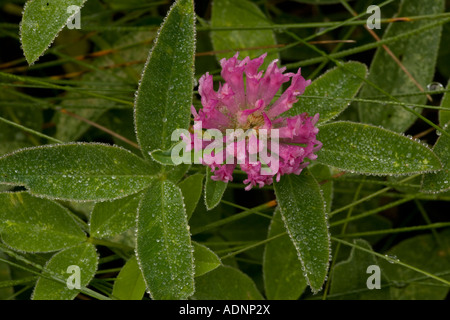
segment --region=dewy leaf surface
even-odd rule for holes
[[[194,174],[181,181],[178,185],[182,192],[184,200],[187,215],[188,219],[189,219],[194,211],[201,196],[203,190],[203,186],[204,174]]]
[[[328,71],[318,78],[313,81],[305,90],[304,94],[299,97],[299,101],[289,110],[282,116],[292,116],[306,112],[313,117],[316,113],[320,113],[319,123],[323,123],[337,117],[340,113],[346,109],[351,102],[351,100],[358,92],[367,74],[367,68],[364,64],[357,62],[349,62]]]
[[[140,82],[135,101],[135,127],[138,141],[144,156],[151,160],[149,153],[156,149],[166,150],[174,143],[170,140],[175,129],[188,129],[190,119],[190,108],[192,104],[195,44],[195,20],[194,5],[192,0],[179,0],[174,3],[161,27],[153,48],[150,53]]]
[[[142,196],[142,191],[141,193],[133,194],[129,196],[111,201],[97,202],[90,216],[90,234],[95,237],[101,238],[119,234],[131,228],[135,227],[136,216],[139,203]]]
[[[181,190],[170,181],[155,180],[145,192],[141,201],[138,212],[136,238],[137,243],[136,250],[139,265],[142,272],[149,292],[153,299],[161,300],[186,299],[194,293],[194,269],[193,250]]]
[[[383,259],[379,260],[382,271],[392,284],[390,287],[391,295],[393,300],[444,300],[448,295],[450,286],[425,276],[422,274],[395,263],[397,259],[400,261],[432,274],[437,275],[450,282],[450,278],[448,271],[450,268],[450,256],[449,252],[450,242],[450,231],[448,228],[435,234],[428,233],[408,238],[397,244],[387,252],[387,256],[394,257],[394,264]]]
[[[276,39],[272,30],[233,30],[231,31],[214,31],[211,33],[213,48],[219,52],[215,55],[219,60],[223,58],[229,58],[234,55],[236,51],[240,51],[240,60],[247,56],[251,58],[255,58],[268,51],[265,47],[276,46]],[[272,24],[254,2],[246,0],[214,0],[212,6],[211,26],[214,28],[219,27],[246,27],[269,26]],[[270,62],[279,58],[277,51],[272,51],[267,56],[261,68],[267,67]],[[220,51],[230,51],[225,54]],[[253,50],[245,50],[246,47]]]
[[[0,202],[2,205],[0,208],[0,232],[3,242],[9,246],[15,249],[28,252],[46,252],[60,250],[77,244],[87,239],[86,236],[67,209],[59,204],[50,200],[38,198],[31,196],[26,192],[18,192],[16,193],[0,193]]]
[[[288,235],[286,234],[267,243],[265,247],[263,262],[263,271],[265,292],[268,300],[293,300],[298,299],[307,286],[306,278],[303,275],[301,262],[299,261],[296,249]],[[282,220],[279,208],[275,212],[269,230],[268,239],[282,233],[286,233],[286,229]]]
[[[32,296],[33,300],[71,300],[75,298],[81,290],[75,287],[77,283],[76,279],[78,275],[80,288],[87,286],[94,276],[98,265],[98,258],[95,246],[89,243],[85,242],[74,247],[68,248],[57,253],[49,260],[44,268],[44,272],[46,276],[41,276],[37,282]],[[68,285],[74,286],[71,290]],[[60,280],[52,279],[56,278]]]
[[[194,298],[200,300],[262,300],[263,297],[257,288],[253,280],[247,275],[238,269],[228,266],[219,266],[218,268],[201,276],[196,279],[196,290]]]
[[[433,149],[435,153],[440,159],[443,165],[443,169],[439,171],[432,173],[428,173],[423,176],[422,188],[422,192],[426,192],[433,193],[442,192],[446,191],[450,189],[450,137],[446,135],[442,134],[438,139]],[[450,132],[450,122],[443,127],[446,132]]]
[[[368,279],[374,272],[367,272],[369,266],[379,267],[379,262],[376,256],[370,253],[354,248],[352,248],[350,255],[347,260],[342,261],[336,264],[332,273],[329,299],[358,300],[385,300],[390,299],[389,287],[385,285],[387,284],[386,277],[380,268],[380,288],[370,289],[367,287],[368,280],[372,285],[375,280]],[[362,239],[354,239],[354,244],[360,247],[373,251],[369,243]]]
[[[138,192],[148,186],[155,173],[155,168],[127,150],[117,147],[102,144],[70,143],[69,144],[49,145],[19,150],[0,158],[0,182],[9,184],[25,186],[32,194],[48,198],[81,201],[96,201],[116,199]]]
[[[274,184],[275,193],[281,210],[281,215],[292,242],[296,248],[299,260],[301,261],[303,273],[307,281],[313,292],[318,292],[322,287],[327,275],[329,265],[330,251],[330,242],[325,209],[326,205],[321,192],[319,184],[308,170],[304,169],[300,175],[291,174],[282,176],[279,182]]]
[[[216,181],[211,179],[212,174],[211,169],[207,166],[207,173],[206,177],[204,193],[204,197],[205,203],[207,210],[211,210],[217,206],[220,202],[225,191],[228,185],[228,184],[222,181]]]
[[[195,269],[195,277],[201,276],[215,269],[221,265],[221,260],[212,250],[205,246],[196,242],[193,242],[194,253]]]
[[[136,257],[134,256],[128,260],[119,273],[114,283],[113,292],[112,291],[113,296],[119,299],[124,300],[142,300],[145,293],[146,289],[145,283],[140,269],[139,268]]]
[[[343,121],[326,124],[320,127],[317,139],[323,143],[323,148],[317,153],[318,157],[316,161],[343,170],[364,174],[395,175],[419,173],[432,171],[441,169],[442,165],[438,157],[434,154],[430,148],[419,142],[397,133],[382,128],[364,124]]]
[[[58,34],[67,23],[76,13],[68,8],[74,6],[82,7],[86,0],[29,0],[26,4],[24,8],[20,31],[22,47],[27,61],[30,64],[34,63],[45,51],[51,44]]]
[[[395,42],[388,46],[406,69],[419,84],[423,90],[427,90],[427,85],[433,80],[442,30],[442,25],[433,28]],[[368,80],[391,95],[399,95],[412,92],[418,92],[419,88],[381,45],[372,60]],[[387,129],[398,132],[404,132],[415,122],[416,116],[403,108],[395,105],[376,105],[372,103],[359,103],[359,114],[362,122],[382,126]],[[399,17],[403,17],[438,14],[443,12],[445,7],[445,0],[436,0],[424,2],[420,0],[402,0],[398,14]],[[406,24],[400,23],[391,23],[384,34],[383,39],[394,37],[432,23],[429,19],[421,21],[411,21]],[[360,98],[371,98],[384,95],[380,91],[366,83],[360,92]],[[402,97],[402,101],[417,104],[424,104],[428,100],[424,94],[415,96]]]

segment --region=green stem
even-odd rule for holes
[[[355,233],[341,234],[335,236],[341,238],[356,238],[372,236],[377,235],[391,234],[398,233],[411,232],[425,230],[434,230],[438,228],[445,228],[450,227],[450,222],[444,222],[440,223],[434,223],[426,225],[407,227],[378,230],[362,232]]]
[[[376,100],[371,99],[353,98],[328,97],[320,96],[316,96],[302,95],[302,98],[306,98],[324,100],[340,100],[352,102],[362,102],[379,104],[388,105],[386,104],[392,105],[396,105],[408,107],[416,107],[428,109],[439,110],[448,110],[448,108],[442,107],[419,104],[407,103],[399,101]]]
[[[415,199],[414,198],[415,203],[421,214],[423,218],[428,225],[430,225],[432,224],[430,219],[425,209],[419,200]],[[431,228],[431,231],[436,241],[439,245],[443,245],[442,244],[439,237],[437,231],[436,232],[435,228]]]
[[[398,41],[403,39],[420,33],[424,31],[446,23],[450,20],[449,18],[445,20],[436,22],[428,24],[424,26],[401,34],[396,36],[383,39],[379,41],[374,42],[354,48],[346,50],[325,56],[318,57],[309,59],[294,63],[287,64],[284,66],[288,69],[298,69],[299,67],[303,67],[323,62],[324,61],[328,61],[331,59],[339,59],[351,55],[374,49],[386,44]]]
[[[423,92],[419,91],[419,92],[406,93],[402,94],[396,94],[392,96],[396,97],[407,97],[423,95],[433,95],[444,94],[448,92],[450,92],[450,89],[444,89],[442,90],[431,91]],[[378,95],[380,96],[372,96],[366,98],[368,99],[376,99],[385,96]]]
[[[229,258],[246,251],[254,248],[261,245],[269,242],[275,239],[285,235],[288,233],[286,232],[282,232],[284,233],[281,233],[266,239],[258,242],[254,244],[241,249],[230,253],[224,256],[220,257],[221,261],[222,260]]]
[[[220,220],[201,227],[194,228],[191,233],[194,235],[204,232],[209,230],[238,220],[246,217],[259,211],[271,208],[271,205],[266,203],[262,205],[246,210],[242,212]]]
[[[372,210],[367,211],[361,214],[351,217],[347,218],[331,223],[330,222],[330,227],[332,227],[345,223],[349,223],[347,222],[358,220],[366,217],[386,210],[395,207],[412,200],[416,197],[414,196],[408,196],[404,198],[390,203]]]
[[[2,72],[0,72],[0,77],[2,77],[16,81],[20,81],[35,84],[42,85],[47,88],[51,88],[55,89],[68,91],[79,92],[79,89],[69,86],[62,86],[49,83],[41,80],[37,80],[33,78],[19,76]],[[94,97],[108,100],[120,103],[134,106],[133,102],[115,98],[87,91],[83,91],[83,94]]]
[[[221,200],[221,202],[227,205],[237,208],[241,210],[244,210],[247,211],[252,209],[248,208],[241,206],[232,202],[227,201],[225,200]],[[272,216],[262,213],[258,211],[254,211],[254,213],[266,218],[270,219],[271,221],[272,217]]]
[[[364,197],[359,200],[342,207],[333,211],[329,214],[329,217],[331,217],[338,213],[348,209],[349,208],[360,204],[371,199],[383,194],[392,189],[392,187],[386,187],[365,197]],[[400,183],[406,182],[415,178],[420,175],[418,174],[416,175],[410,176],[404,179],[399,182]]]
[[[63,141],[59,140],[41,133],[32,129],[26,127],[22,125],[16,123],[12,121],[6,119],[2,117],[0,117],[0,121],[1,121],[12,126],[20,129],[26,132],[46,139],[52,142],[59,143],[63,143]]]
[[[206,26],[198,27],[196,31],[213,31],[217,32],[259,30],[273,30],[277,31],[279,30],[294,29],[317,28],[335,28],[345,26],[362,26],[367,24],[367,21],[363,20],[353,20],[326,22],[299,23],[285,24],[276,24],[260,26],[225,27],[214,27]],[[410,21],[431,20],[450,17],[450,12],[432,15],[424,15],[404,17]],[[384,24],[391,23],[395,23],[396,21],[390,18],[380,19],[380,23]],[[129,30],[147,30],[151,27],[129,27]],[[367,12],[358,16],[357,18],[367,15]]]
[[[450,201],[450,196],[446,196],[442,194],[425,194],[421,193],[409,194],[405,194],[389,192],[385,192],[382,196],[393,198],[403,198],[407,197],[413,194],[415,198],[419,200],[443,201]],[[345,190],[336,188],[334,191],[335,193],[344,194],[353,194],[353,191],[349,190]],[[415,185],[410,185],[413,187],[419,187],[421,186]],[[404,185],[407,186],[409,185]]]
[[[39,278],[36,276],[30,276],[32,277],[21,278],[23,279],[11,280],[1,281],[0,284],[0,288],[12,287],[14,286],[26,284],[30,283],[34,283]]]
[[[346,218],[341,230],[341,234],[345,234],[348,224],[350,218],[355,207],[352,207],[348,209],[348,210]],[[337,258],[339,254],[341,244],[339,242],[338,244],[335,251],[330,268],[330,270],[333,270],[337,260]],[[357,201],[360,195],[361,190],[363,186],[363,182],[361,182],[358,186],[356,190],[355,194],[353,198],[353,201]],[[326,283],[326,285],[324,291],[323,300],[326,300],[329,288],[331,281],[331,275],[330,273],[330,278]]]
[[[28,286],[26,286],[19,290],[15,292],[11,295],[4,300],[11,300],[18,296],[24,292],[32,288],[32,286],[30,285]]]
[[[371,184],[388,186],[395,187],[403,187],[418,188],[421,186],[418,184],[413,184],[401,183],[393,181],[389,181],[371,180],[366,180],[362,181],[362,179],[354,178],[342,177],[338,177],[340,178],[331,178],[328,180],[336,180],[346,182],[362,183],[367,184]],[[351,193],[353,193],[353,192],[345,189]],[[341,189],[337,189],[335,190],[339,190]]]

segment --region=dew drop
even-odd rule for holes
[[[392,255],[385,255],[385,258],[386,256],[388,262],[392,264],[393,264],[400,261],[399,260],[397,257],[398,256]]]
[[[163,118],[162,120],[164,123],[167,122],[167,118]]]
[[[320,33],[326,30],[326,28],[324,27],[320,27],[322,28],[318,28],[316,31],[316,34]]]
[[[437,82],[433,82],[427,85],[427,90],[430,91],[439,91],[444,89],[444,87],[441,83]]]

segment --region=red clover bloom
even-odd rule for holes
[[[238,60],[238,53],[230,59],[222,59],[220,63],[222,68],[221,75],[225,82],[215,91],[213,87],[213,77],[207,73],[199,79],[199,93],[201,97],[202,108],[198,112],[192,105],[191,110],[195,120],[194,132],[191,136],[191,148],[200,148],[204,151],[209,142],[205,144],[205,138],[195,147],[196,129],[199,125],[204,129],[215,129],[225,134],[230,129],[236,130],[251,131],[253,135],[246,135],[248,143],[244,148],[239,149],[239,143],[234,141],[234,137],[229,135],[221,140],[226,143],[225,152],[218,157],[206,161],[207,155],[203,155],[202,164],[209,165],[214,174],[211,179],[228,182],[233,180],[232,174],[237,164],[248,175],[244,182],[246,191],[257,185],[260,187],[272,184],[274,176],[277,182],[283,174],[299,174],[308,165],[309,161],[317,158],[316,153],[323,144],[315,139],[319,130],[315,126],[319,118],[319,114],[310,117],[306,112],[292,117],[281,117],[283,113],[289,110],[311,81],[303,79],[300,68],[297,73],[283,73],[286,68],[278,68],[276,60],[272,61],[265,71],[258,70],[265,60],[266,54],[252,60],[248,57]],[[278,97],[274,98],[282,85],[290,80],[290,86]],[[251,157],[264,149],[270,157],[259,157],[253,162]],[[273,139],[270,144],[261,142],[266,131],[269,139]],[[262,172],[264,168],[270,167],[270,171]],[[252,145],[251,141],[259,143]]]

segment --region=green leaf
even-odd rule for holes
[[[432,173],[428,173],[423,176],[422,187],[422,192],[435,193],[442,192],[450,190],[450,137],[446,135],[441,135],[436,142],[435,146],[433,148],[434,153],[439,157],[443,164],[443,169],[439,171]],[[450,121],[444,128],[446,132],[450,133]]]
[[[176,155],[177,154],[172,155],[173,150],[181,147],[182,145],[184,149],[185,142],[179,142],[181,143],[176,143],[167,150],[163,150],[157,149],[151,152],[150,153],[151,159],[160,164],[166,166],[171,166],[168,168],[166,168],[166,173],[169,169],[171,171],[176,171],[180,170],[181,171],[185,168],[189,166],[193,163],[195,163],[194,159],[195,153],[191,151],[185,152],[183,148],[183,153]],[[183,159],[179,164],[174,162],[174,159],[179,156],[180,157],[189,157],[191,160]]]
[[[304,169],[301,175],[286,175],[281,178],[279,182],[274,184],[275,193],[281,212],[284,223],[290,237],[297,251],[298,257],[301,262],[305,277],[313,292],[318,292],[321,288],[326,278],[329,265],[330,251],[330,244],[324,200],[318,183],[308,170]]]
[[[241,60],[245,57],[255,58],[268,51],[265,47],[276,46],[276,41],[275,36],[272,30],[235,30],[231,31],[215,31],[211,32],[212,42],[214,51],[230,51],[226,53],[216,53],[217,60],[224,58],[229,58],[239,51]],[[212,4],[211,28],[230,27],[256,27],[269,26],[272,24],[258,7],[257,5],[247,0],[215,0]],[[272,61],[279,58],[277,51],[271,50],[266,58],[262,67],[266,67]],[[262,47],[261,49],[243,50],[246,48],[255,48]]]
[[[450,246],[450,230],[448,229],[437,234],[437,238],[432,234],[421,235],[404,240],[386,253],[392,258],[391,263],[385,260],[380,260],[380,266],[384,273],[391,283],[391,293],[392,299],[399,300],[437,300],[444,299],[448,294],[450,287],[433,279],[428,278],[422,274],[408,268],[402,266],[395,263],[397,259],[402,262],[450,281],[450,276],[447,274],[450,269],[450,255],[448,249]]]
[[[25,5],[23,13],[22,21],[20,25],[20,33],[22,46],[27,62],[31,65],[39,58],[52,43],[58,34],[67,23],[76,13],[67,9],[73,5],[81,8],[87,0],[29,0]]]
[[[450,92],[446,92],[442,98],[441,107],[449,110],[440,110],[439,113],[439,122],[441,126],[443,126],[448,123],[450,122]],[[446,90],[450,90],[450,80],[447,85]]]
[[[306,112],[311,116],[319,112],[320,116],[319,123],[323,123],[335,118],[348,107],[352,99],[358,92],[367,74],[367,68],[364,64],[357,62],[349,62],[328,71],[311,83],[306,89],[304,93],[300,98],[286,114],[288,116],[292,116]],[[307,96],[313,96],[318,98],[311,98]]]
[[[135,194],[117,200],[101,202],[96,203],[91,215],[90,222],[90,233],[92,237],[101,238],[107,237],[119,234],[133,227],[135,227],[137,211],[139,203],[142,197],[142,192]]]
[[[331,208],[333,201],[333,196],[334,184],[332,180],[332,171],[330,167],[316,163],[313,166],[309,167],[309,170],[314,177],[319,183],[321,188],[326,205],[326,211],[328,214],[331,210]]]
[[[168,149],[170,150],[163,150],[157,149],[149,153],[152,159],[153,160],[162,165],[165,165],[174,166],[175,164],[172,159],[172,148]]]
[[[145,293],[146,287],[141,271],[139,268],[136,257],[134,256],[128,260],[119,273],[114,283],[112,295],[116,298],[123,300],[142,300]]]
[[[178,185],[182,192],[186,210],[188,221],[194,211],[201,196],[203,186],[204,174],[194,174],[179,183]]]
[[[195,17],[193,0],[177,0],[169,12],[160,30],[154,46],[148,58],[140,83],[135,102],[135,125],[138,141],[144,156],[151,159],[149,153],[156,149],[166,150],[172,145],[171,136],[175,129],[188,129],[190,119],[190,108],[192,104],[195,44]]]
[[[375,288],[370,290],[367,286],[368,279],[373,273],[367,271],[369,266],[373,265],[378,266],[379,264],[378,259],[372,254],[353,248],[352,249],[349,258],[335,265],[332,274],[329,299],[362,300],[385,300],[390,299],[390,294],[389,287],[386,286],[387,282],[383,274],[383,270],[380,270],[380,289]],[[370,244],[361,239],[354,240],[354,244],[372,251]]]
[[[38,198],[31,196],[26,192],[19,192],[15,193],[0,193],[0,203],[2,203],[0,210],[0,232],[4,243],[15,249],[28,252],[48,252],[63,249],[77,244],[87,239],[86,236],[67,209],[59,204],[50,200]]]
[[[211,179],[212,173],[210,168],[207,166],[207,172],[205,184],[205,188],[204,197],[205,203],[207,210],[211,210],[217,206],[220,202],[225,191],[227,187],[227,183],[220,181],[215,181]]]
[[[77,272],[80,277],[80,288],[86,287],[94,276],[97,269],[98,262],[98,258],[95,246],[89,243],[83,243],[74,247],[68,248],[57,253],[49,260],[44,268],[43,275],[38,279],[32,296],[33,300],[72,300],[77,296],[80,290],[76,288],[70,289],[68,284],[72,285],[76,284],[75,278],[77,277]],[[79,267],[79,273],[74,269],[68,268],[72,266]]]
[[[364,124],[343,121],[326,124],[320,127],[317,139],[323,143],[323,147],[317,154],[318,156],[317,161],[323,164],[335,167],[342,170],[365,174],[394,175],[419,173],[442,169],[440,161],[428,147],[417,141],[404,136],[382,128]]]
[[[262,300],[263,298],[252,279],[244,273],[237,269],[227,266],[219,266],[218,268],[201,276],[196,279],[196,290],[194,298],[198,300]]]
[[[195,277],[201,276],[215,269],[221,265],[221,261],[219,257],[211,250],[207,247],[196,242],[193,242],[194,253],[195,269]]]
[[[297,251],[288,235],[286,234],[268,242],[265,247],[263,262],[263,272],[266,298],[270,300],[297,300],[307,286],[306,280],[303,275],[301,262],[299,261]],[[286,233],[286,229],[282,220],[279,208],[277,208],[274,215],[269,230],[268,239],[282,233]]]
[[[81,201],[99,201],[120,198],[138,192],[148,186],[150,182],[154,177],[155,168],[145,162],[141,158],[122,148],[93,143],[68,143],[70,144],[49,145],[19,150],[0,158],[0,183],[26,186],[31,194],[54,199]]]
[[[136,233],[137,237],[136,252],[140,268],[142,272],[149,292],[153,299],[185,299],[194,293],[194,272],[192,247],[182,195],[180,189],[170,181],[155,180],[145,192],[139,207]]]
[[[166,168],[165,175],[167,179],[172,181],[176,183],[181,179],[183,178],[183,177],[186,173],[189,170],[190,166],[189,164],[180,164],[180,165],[173,167],[169,169]]]
[[[422,88],[426,90],[427,85],[433,80],[442,30],[442,26],[438,26],[401,40],[388,47],[391,50]],[[393,96],[420,91],[416,85],[393,59],[384,48],[380,46],[372,60],[368,80]],[[369,103],[359,103],[359,114],[362,122],[377,125],[398,132],[404,132],[415,122],[416,116],[403,108],[395,105],[376,105]],[[402,0],[398,14],[399,17],[403,17],[438,14],[444,12],[445,0],[435,0],[424,5],[422,0]],[[405,24],[399,23],[390,23],[382,39],[394,37],[399,35],[427,25],[431,21],[423,20]],[[369,84],[365,84],[360,93],[360,98],[371,98],[384,95]],[[402,97],[403,102],[415,104],[425,104],[427,99],[425,95]]]

